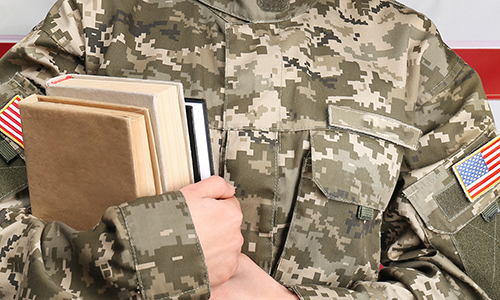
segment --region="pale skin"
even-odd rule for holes
[[[228,281],[221,285],[211,288],[211,295],[210,300],[248,300],[252,299],[277,300],[295,300],[299,299],[296,294],[295,294],[277,282],[244,254],[240,254],[238,268],[236,272]]]
[[[264,271],[249,258],[240,252],[243,241],[241,233],[242,214],[239,202],[234,196],[235,189],[222,178],[217,176],[213,176],[209,178],[181,189],[187,203],[205,257],[211,289],[211,300],[218,300],[273,299],[294,300],[299,299],[295,294],[280,284]]]

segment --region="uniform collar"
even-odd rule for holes
[[[291,18],[306,11],[314,5],[319,0],[198,0],[201,2],[217,10],[221,11],[239,19],[252,22],[266,22],[286,20]]]

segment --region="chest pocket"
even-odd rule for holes
[[[301,181],[287,238],[277,269],[276,278],[286,284],[317,284],[335,287],[349,287],[354,282],[360,280],[376,280],[380,255],[380,228],[382,212],[389,202],[398,178],[404,147],[415,149],[421,133],[418,129],[390,118],[343,107],[330,105],[328,109],[328,128],[311,130],[310,141],[310,156],[305,158]]]
[[[326,196],[327,198],[360,205],[379,210],[384,210],[391,196],[398,177],[404,147],[415,150],[422,132],[416,128],[396,120],[387,117],[343,107],[331,105],[328,108],[328,130],[317,130],[312,132],[311,139],[312,176],[314,181]]]

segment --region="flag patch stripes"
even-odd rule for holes
[[[470,201],[474,201],[493,187],[500,182],[500,136],[499,136],[481,148],[453,166],[453,170]]]
[[[24,147],[22,132],[20,112],[18,104],[22,98],[17,94],[13,99],[8,102],[0,111],[0,131],[6,135],[15,142],[22,147]]]

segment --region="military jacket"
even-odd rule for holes
[[[216,173],[235,185],[244,215],[242,230],[245,240],[243,251],[272,276],[304,299],[499,299],[497,256],[498,188],[494,186],[473,202],[467,199],[451,169],[454,164],[494,138],[495,128],[478,75],[442,42],[434,24],[424,16],[396,2],[381,0],[91,0],[59,0],[42,23],[0,60],[0,101],[2,106],[14,97],[44,92],[45,80],[60,74],[75,73],[175,81],[182,83],[186,97],[206,99]],[[210,290],[202,252],[182,193],[174,191],[155,197],[141,198],[107,210],[100,223],[90,232],[78,232],[59,222],[45,222],[30,215],[29,200],[14,194],[27,186],[22,151],[7,138],[3,144],[15,154],[0,163],[1,178],[0,295],[3,299],[208,299]]]

